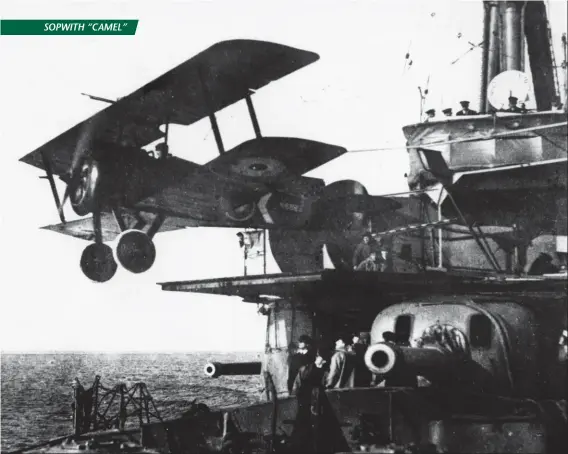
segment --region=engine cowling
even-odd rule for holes
[[[73,209],[78,215],[83,216],[94,211],[99,198],[103,173],[100,162],[92,158],[84,158],[79,164],[77,174],[72,178],[69,196],[70,202]]]
[[[69,184],[69,198],[73,209],[79,216],[84,216],[98,208],[106,207],[111,204],[119,206],[128,206],[157,190],[160,182],[165,180],[163,176],[159,179],[161,169],[159,161],[149,158],[146,154],[136,150],[111,147],[102,151],[96,150],[89,155],[82,157]]]

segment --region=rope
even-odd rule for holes
[[[406,226],[392,229],[372,234],[373,237],[383,236],[384,235],[400,233],[410,231],[421,229],[429,227],[436,227],[447,224],[450,224],[456,221],[456,219],[447,219],[441,221],[429,222],[418,224],[410,224]]]
[[[348,152],[353,153],[378,151],[382,151],[402,149],[415,149],[436,146],[448,145],[458,143],[477,141],[490,140],[495,138],[508,136],[511,135],[517,135],[521,133],[566,126],[568,122],[564,121],[547,125],[542,125],[511,131],[506,131],[494,134],[487,137],[463,138],[446,141],[415,145],[383,147],[348,150]]]

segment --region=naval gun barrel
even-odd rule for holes
[[[216,378],[223,375],[259,375],[261,372],[261,362],[244,362],[230,363],[210,362],[205,365],[204,370],[205,375],[210,378]]]
[[[369,347],[365,355],[365,362],[368,368],[372,373],[386,377],[396,375],[400,373],[410,373],[416,376],[420,375],[430,380],[436,381],[443,377],[447,379],[456,365],[457,355],[442,350],[435,347],[429,347],[417,348],[394,345],[386,343],[379,343]]]

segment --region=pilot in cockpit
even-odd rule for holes
[[[165,159],[168,157],[169,151],[169,147],[166,142],[161,142],[156,145],[155,152],[156,159]]]

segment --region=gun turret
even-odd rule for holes
[[[440,374],[441,371],[451,369],[456,360],[455,355],[445,352],[440,349],[434,347],[418,348],[399,346],[386,343],[381,343],[370,346],[365,355],[365,362],[370,371],[375,374],[387,377],[397,373],[407,372],[416,376],[420,375],[429,379]]]
[[[432,346],[427,346],[418,348],[394,345],[389,343],[380,343],[370,346],[365,355],[365,363],[372,373],[385,377],[387,385],[402,386],[410,386],[415,385],[418,376],[424,377],[433,384],[455,385],[459,387],[468,388],[480,386],[484,388],[491,383],[491,377],[480,367],[467,356]]]
[[[261,362],[250,362],[228,363],[211,362],[205,365],[204,370],[205,375],[210,378],[216,378],[223,375],[259,375],[261,371]]]

